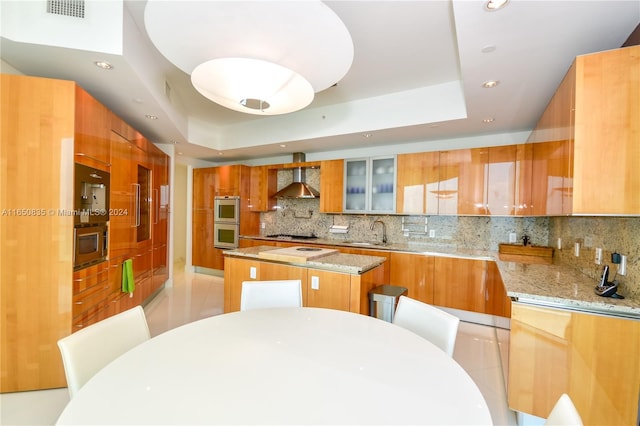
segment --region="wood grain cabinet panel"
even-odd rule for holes
[[[307,307],[314,307],[334,309],[350,311],[350,295],[351,275],[321,270],[307,270]]]
[[[390,255],[390,277],[389,284],[407,288],[408,290],[407,296],[425,303],[430,304],[434,304],[434,268],[435,260],[433,256],[429,256],[418,254],[392,252]]]
[[[251,183],[249,199],[249,210],[252,212],[265,212],[273,210],[276,204],[274,196],[277,191],[277,170],[268,166],[255,166],[250,168],[250,181]]]
[[[76,130],[74,142],[75,161],[88,166],[108,172],[110,171],[110,151],[111,115],[110,111],[87,92],[80,87],[76,85],[76,106],[75,110]]]
[[[571,397],[585,425],[634,425],[638,423],[638,401],[640,377],[640,364],[637,357],[640,352],[640,321],[579,312],[514,303],[512,309],[509,361],[508,401],[511,409],[545,418],[561,394],[566,393]]]
[[[434,278],[434,305],[475,312],[485,312],[487,261],[444,257],[435,257],[434,262],[435,273]]]
[[[640,169],[635,165],[640,155],[638,108],[640,104],[640,46],[631,46],[624,48],[578,56],[564,78],[528,140],[534,144],[532,187],[534,215],[640,214]],[[548,145],[538,147],[538,142]],[[612,190],[617,194],[611,198]]]
[[[1,113],[0,186],[0,247],[0,322],[2,329],[0,336],[0,392],[11,392],[61,387],[65,387],[65,377],[56,341],[71,333],[72,315],[73,268],[72,262],[73,244],[73,216],[57,215],[58,210],[73,211],[73,201],[68,195],[73,183],[76,84],[72,82],[7,74],[2,74],[0,84]]]
[[[437,195],[440,169],[439,168],[440,157],[439,152],[429,152],[406,154],[401,154],[397,156],[397,194],[396,209],[397,213],[412,214],[438,214],[438,199]]]
[[[344,160],[329,160],[327,161],[322,161],[320,167],[320,212],[327,213],[341,213],[343,210],[344,184]]]

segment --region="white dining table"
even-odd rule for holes
[[[57,425],[126,424],[261,424],[372,425],[376,424],[489,425],[492,421],[487,404],[475,383],[458,363],[433,344],[408,330],[376,318],[337,310],[313,308],[279,308],[229,313],[200,320],[163,333],[132,349],[109,364],[88,381],[68,404],[57,421]]]

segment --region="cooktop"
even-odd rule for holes
[[[316,234],[306,235],[282,234],[273,234],[271,235],[266,235],[267,238],[271,238],[290,239],[317,239],[317,236],[314,235]]]

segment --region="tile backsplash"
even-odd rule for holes
[[[531,244],[554,247],[554,257],[562,262],[573,266],[594,279],[594,286],[605,263],[611,267],[610,280],[618,279],[620,287],[619,294],[640,296],[640,270],[636,266],[640,260],[640,218],[630,217],[521,217],[457,216],[407,216],[360,214],[337,215],[319,213],[319,199],[280,199],[276,211],[261,214],[261,221],[265,224],[262,235],[281,234],[314,234],[320,238],[327,239],[369,242],[380,242],[382,238],[382,225],[376,225],[371,229],[372,223],[378,219],[384,221],[388,243],[408,243],[413,242],[461,247],[482,250],[497,251],[499,243],[508,242],[510,233],[515,233],[519,244],[523,235],[528,235]],[[610,262],[613,251],[627,256],[627,272],[625,276],[616,276],[617,266]],[[317,170],[309,169],[306,174],[306,182],[319,190],[319,174]],[[290,182],[292,173],[278,173],[278,189]],[[348,232],[343,234],[328,232],[332,225],[348,226]],[[602,265],[595,265],[595,248],[603,248]],[[574,256],[574,244],[580,242],[580,257]],[[562,241],[558,250],[558,239]]]

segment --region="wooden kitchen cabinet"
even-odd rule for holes
[[[583,312],[514,303],[512,309],[509,355],[509,371],[508,402],[511,409],[545,418],[561,394],[566,393],[571,397],[585,425],[623,424],[634,425],[638,423],[638,397],[640,378],[640,364],[637,357],[640,352],[640,321]]]
[[[408,253],[392,252],[390,255],[390,277],[389,284],[407,288],[408,290],[407,296],[425,303],[430,304],[434,304],[434,276],[435,260],[434,256]]]
[[[475,312],[485,312],[486,301],[486,287],[487,261],[447,257],[434,257],[434,290],[433,301],[434,305]]]
[[[241,281],[257,280],[300,279],[302,283],[303,301],[303,306],[308,306],[338,309],[368,315],[369,311],[368,293],[375,287],[383,284],[383,271],[379,266],[362,274],[350,274],[291,265],[255,259],[247,259],[234,256],[225,256],[224,293],[224,313],[240,310]],[[311,277],[317,277],[318,283],[316,288],[315,280]]]
[[[12,140],[11,144],[3,145],[0,162],[17,166],[1,168],[0,207],[3,211],[0,227],[1,246],[11,248],[0,253],[2,291],[0,310],[3,329],[0,335],[1,392],[11,392],[64,387],[66,383],[62,362],[56,342],[76,330],[119,312],[122,262],[131,255],[130,243],[135,237],[132,225],[132,154],[135,144],[148,147],[150,143],[73,82],[52,79],[2,74],[2,140]],[[73,187],[74,161],[110,172],[109,261],[73,272],[73,198],[69,192]],[[147,259],[140,259],[139,264],[146,265]],[[140,288],[146,293],[143,278]]]
[[[438,213],[442,215],[486,215],[485,194],[485,171],[488,160],[488,148],[475,148],[446,151],[440,151],[440,172],[438,188],[436,195],[438,199]]]
[[[276,204],[276,200],[274,196],[277,191],[277,169],[266,166],[254,166],[250,168],[250,197],[249,210],[252,212],[267,212],[273,210]]]
[[[109,261],[102,262],[102,263],[74,272],[73,277],[73,296],[72,329],[74,332],[82,328],[97,322],[109,316],[109,296],[111,292],[111,287],[109,283]]]
[[[640,45],[579,56],[575,60],[546,109],[527,142],[534,144],[532,189],[534,215],[640,214],[640,170],[635,166],[640,155],[640,144],[638,138],[640,131],[640,122],[637,118],[637,106],[640,102]],[[548,144],[538,147],[538,143]]]
[[[312,270],[310,268],[307,272],[307,284],[306,282],[307,304],[304,306],[350,311],[350,298],[351,274],[346,274],[320,270]]]
[[[517,145],[505,145],[507,146],[488,147],[488,157],[487,162],[485,199],[486,210],[485,214],[490,215],[509,216],[515,214],[516,176]]]
[[[240,235],[255,235],[259,233],[259,211],[252,208],[251,184],[252,168],[242,165],[227,166],[193,169],[193,198],[192,213],[193,217],[192,238],[192,265],[220,270],[224,269],[224,259],[223,250],[213,247],[214,233],[214,201],[216,196],[240,196],[240,218],[239,231]]]
[[[514,214],[518,216],[532,216],[532,195],[533,163],[533,144],[518,144],[516,147],[515,174],[515,207]]]
[[[438,186],[440,170],[439,166],[440,162],[440,153],[436,151],[434,152],[429,152],[406,154],[401,154],[397,156],[397,179],[396,212],[400,214],[427,214],[431,215],[438,214]]]
[[[110,152],[111,114],[108,109],[80,87],[76,86],[75,92],[76,111],[75,109],[76,130],[74,141],[75,162],[108,172],[110,171]]]
[[[340,213],[343,211],[344,189],[344,160],[328,160],[321,162],[320,169],[320,206],[319,208],[321,213]]]

